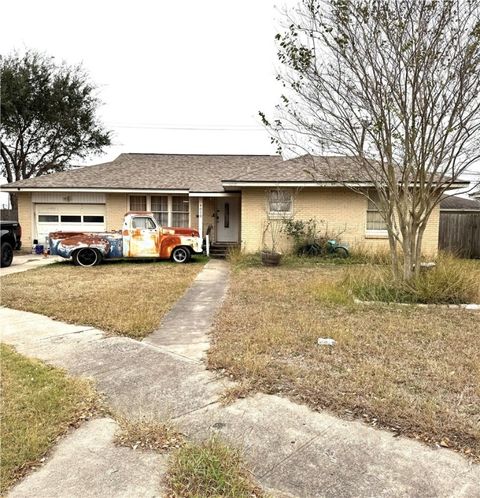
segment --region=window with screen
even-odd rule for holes
[[[383,218],[381,213],[378,208],[378,200],[376,196],[369,195],[372,197],[368,199],[367,214],[366,228],[367,232],[374,233],[385,233],[387,229],[387,226]]]
[[[188,197],[184,196],[172,196],[172,226],[181,227],[188,227],[189,221],[189,201]]]
[[[140,196],[132,195],[134,196],[130,196],[130,211],[146,211],[147,209],[147,200],[146,196]]]
[[[161,226],[168,226],[168,196],[151,196],[151,210],[153,213],[155,218]]]
[[[291,191],[287,190],[282,190],[278,189],[270,191],[269,196],[269,209],[270,215],[278,215],[276,216],[288,215],[292,213],[292,203],[293,203]]]

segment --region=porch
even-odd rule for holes
[[[214,257],[224,257],[229,249],[240,245],[241,217],[241,197],[240,193],[221,193],[208,196],[191,195],[189,198],[190,214],[190,226],[199,230],[200,236],[206,239],[210,244],[210,254]]]

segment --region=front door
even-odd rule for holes
[[[216,204],[217,225],[216,238],[218,242],[239,242],[240,220],[240,199],[237,197],[223,197],[217,199]]]

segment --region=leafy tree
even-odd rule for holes
[[[297,8],[286,12],[285,32],[277,35],[280,70],[277,78],[285,88],[275,121],[271,122],[261,113],[264,123],[271,128],[273,139],[282,147],[311,154],[311,173],[314,177],[319,172],[314,156],[320,154],[352,155],[357,171],[376,187],[371,191],[356,189],[377,205],[387,226],[393,269],[397,278],[408,280],[419,271],[423,235],[432,212],[446,191],[480,156],[480,6],[477,0],[301,0]],[[344,181],[345,177],[333,168],[329,173],[334,180]]]
[[[1,105],[0,124],[0,159],[1,173],[10,182],[68,169],[74,160],[83,159],[92,153],[97,153],[110,144],[110,132],[106,131],[99,122],[96,115],[99,101],[95,94],[95,87],[90,83],[87,75],[80,66],[68,66],[64,63],[58,65],[52,57],[33,51],[28,51],[22,56],[16,53],[0,58]],[[16,200],[12,197],[12,204],[16,204]]]

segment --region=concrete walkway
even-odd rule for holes
[[[222,261],[210,261],[199,275],[191,288],[166,317],[159,329],[143,342],[117,337],[107,337],[100,331],[92,328],[64,324],[39,315],[0,308],[4,341],[15,346],[20,353],[36,357],[65,368],[73,374],[92,377],[110,405],[116,410],[131,415],[145,415],[170,418],[193,439],[203,439],[213,433],[240,447],[260,484],[275,496],[326,497],[418,496],[427,497],[480,497],[480,468],[450,450],[430,448],[420,443],[369,427],[359,422],[342,420],[325,413],[318,413],[281,397],[258,394],[225,407],[217,402],[224,388],[222,381],[206,370],[201,358],[208,346],[208,333],[214,311],[220,306],[228,286],[228,269]],[[36,492],[18,496],[48,497],[52,494],[38,490],[49,489],[50,480],[62,475],[62,465],[54,452],[49,473],[34,472],[14,489],[13,497],[21,485]],[[69,493],[54,496],[72,496],[87,489],[87,496],[118,496],[113,486],[110,491],[102,484],[97,493],[80,473],[79,479],[69,482]]]
[[[117,425],[113,420],[106,418],[89,421],[61,441],[55,448],[51,456],[44,465],[17,485],[9,494],[10,498],[43,497],[62,497],[75,498],[100,497],[130,498],[159,497],[165,495],[161,486],[162,477],[165,473],[167,456],[147,451],[134,451],[128,448],[115,446],[114,438]]]
[[[43,255],[27,254],[18,254],[15,251],[13,260],[11,266],[3,268],[0,268],[0,277],[3,276],[15,273],[23,272],[53,263],[61,261],[65,261],[65,259],[58,256],[52,256],[44,257]]]
[[[201,361],[209,347],[209,334],[216,312],[221,306],[226,295],[228,285],[229,271],[227,263],[221,260],[211,260],[198,275],[191,286],[184,295],[164,318],[160,328],[144,339],[145,343],[159,347],[172,353],[178,354],[195,361]]]

